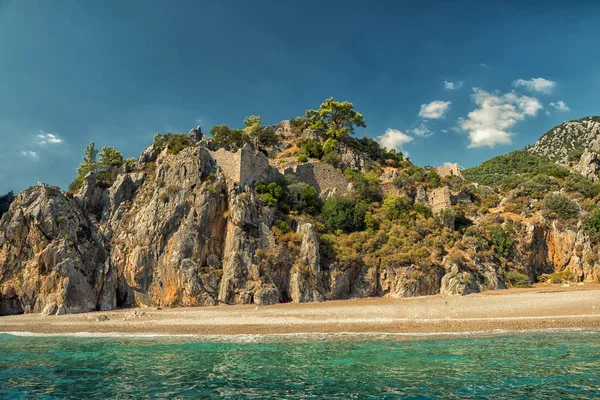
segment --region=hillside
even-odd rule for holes
[[[0,220],[0,315],[36,312],[52,315],[133,306],[197,306],[223,304],[272,304],[280,302],[308,302],[371,296],[407,297],[436,294],[460,295],[512,286],[526,286],[535,281],[568,282],[597,282],[600,276],[599,256],[600,212],[595,208],[600,197],[600,185],[529,153],[517,152],[508,156],[515,173],[496,188],[474,184],[463,178],[457,167],[421,168],[404,159],[403,154],[381,148],[373,139],[352,137],[355,127],[367,124],[351,103],[328,99],[316,110],[307,110],[304,116],[265,127],[258,116],[247,117],[241,129],[221,125],[213,127],[209,138],[198,127],[187,134],[159,134],[137,160],[125,160],[117,149],[107,146],[98,151],[91,142],[68,192],[41,183],[18,194]],[[495,165],[487,166],[495,175],[499,170]]]
[[[565,165],[576,159],[587,149],[596,152],[600,152],[600,116],[592,116],[583,118],[576,120],[565,122],[553,128],[540,137],[532,146],[527,149],[530,153],[546,157],[555,162]]]

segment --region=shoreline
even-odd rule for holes
[[[533,288],[491,291],[459,297],[437,295],[402,299],[374,298],[328,301],[320,303],[290,303],[265,306],[247,305],[158,309],[152,308],[121,309],[117,310],[58,316],[44,316],[33,314],[0,317],[0,332],[19,336],[146,337],[160,337],[206,339],[210,341],[221,341],[225,339],[266,340],[305,337],[326,338],[387,336],[391,338],[480,336],[502,334],[535,332],[600,330],[600,284],[588,284],[568,287],[537,284]],[[106,316],[107,320],[101,321],[99,316]]]

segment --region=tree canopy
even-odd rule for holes
[[[367,127],[362,114],[354,110],[353,104],[347,101],[341,102],[336,102],[333,97],[326,100],[320,106],[319,110],[310,109],[306,111],[306,116],[312,129],[319,129],[324,131],[325,136],[338,139],[342,139],[354,133],[354,127]]]

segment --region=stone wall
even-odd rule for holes
[[[236,152],[228,151],[224,149],[220,149],[210,152],[211,156],[215,159],[218,165],[228,180],[245,185],[251,184],[255,181],[261,179],[266,181],[277,180],[280,178],[279,173],[269,165],[267,157],[262,153],[254,150],[252,146],[248,144]]]
[[[321,196],[327,196],[334,193],[341,194],[347,194],[349,191],[349,183],[342,173],[330,164],[322,163],[305,163],[286,169],[282,172],[286,175],[291,174],[295,175],[298,180],[309,184],[314,187],[319,191]]]
[[[433,190],[428,193],[428,198],[429,206],[434,214],[438,214],[441,210],[451,208],[452,204],[451,199],[451,193],[448,187],[441,187]]]
[[[457,176],[461,178],[463,178],[463,177],[460,171],[459,166],[457,163],[453,163],[455,164],[452,164],[436,167],[435,170],[439,176],[443,178],[447,176]]]

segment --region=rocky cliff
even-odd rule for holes
[[[567,272],[575,281],[592,282],[600,279],[599,251],[581,224],[562,224],[535,210],[535,200],[521,205],[523,213],[510,207],[519,197],[512,191],[502,198],[491,189],[473,187],[455,171],[441,177],[433,170],[422,170],[405,161],[395,168],[375,169],[377,162],[349,147],[344,152],[361,178],[352,180],[332,165],[313,160],[299,166],[281,150],[277,160],[247,146],[239,150],[210,150],[215,147],[204,139],[176,152],[150,145],[133,165],[124,166],[109,187],[102,187],[93,173],[87,175],[77,193],[68,194],[57,188],[39,184],[20,193],[0,218],[0,315],[35,312],[50,314],[74,313],[131,306],[199,306],[223,304],[250,304],[265,305],[288,301],[309,302],[370,296],[406,297],[436,294],[464,294],[507,287],[518,273],[529,283],[546,274]],[[252,185],[256,180],[281,181],[289,177],[313,187],[322,197],[372,195],[371,209],[364,215],[364,227],[348,234],[328,227],[322,216],[289,210],[286,204],[273,205]],[[496,232],[511,232],[509,245],[495,238]],[[368,179],[378,181],[378,193],[369,192]],[[282,124],[283,134],[289,135],[289,124]],[[292,182],[293,186],[306,193],[306,187]]]

